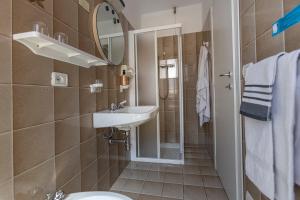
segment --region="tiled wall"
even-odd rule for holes
[[[205,41],[210,41],[210,32],[206,31],[205,32],[201,32],[185,34],[183,36],[183,54],[184,92],[184,99],[185,113],[184,117],[185,135],[185,144],[207,144],[206,137],[207,135],[208,137],[209,129],[206,124],[203,128],[199,126],[198,117],[196,111],[196,86],[198,75],[198,63],[200,48],[204,40]]]
[[[271,30],[271,25],[285,13],[300,3],[300,0],[240,0],[241,28],[241,43],[242,47],[241,51],[242,55],[242,64],[246,64],[250,62],[256,62],[280,52],[285,51],[289,52],[300,48],[300,40],[299,36],[300,32],[300,25],[297,25],[291,28],[284,33],[272,39]],[[254,199],[254,200],[267,199],[246,177],[245,180],[246,190],[250,192]],[[300,199],[300,191],[299,187],[296,187],[296,199]]]
[[[41,1],[42,7],[38,4],[27,0],[2,0],[0,10],[0,199],[11,200],[44,199],[46,193],[62,188],[66,193],[93,190],[104,190],[108,189],[127,163],[129,156],[122,145],[110,145],[102,137],[109,131],[108,129],[98,130],[92,128],[92,113],[96,111],[106,109],[110,103],[127,99],[127,93],[120,93],[118,89],[119,82],[119,66],[95,67],[88,69],[34,55],[30,50],[18,43],[12,41],[12,33],[26,32],[32,30],[32,24],[37,21],[44,21],[47,25],[51,36],[57,32],[65,32],[69,37],[69,44],[92,54],[99,55],[90,31],[90,17],[89,12],[85,10],[79,5],[77,0],[49,0]],[[50,76],[52,71],[67,73],[69,77],[69,86],[61,88],[50,86]],[[102,93],[96,95],[89,92],[89,84],[94,83],[97,78],[104,81],[104,88]],[[91,12],[100,0],[89,0]],[[130,25],[123,16],[122,19],[125,30],[130,29]],[[127,52],[123,63],[127,63]]]

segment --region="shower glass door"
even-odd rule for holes
[[[182,59],[181,28],[169,28],[159,27],[152,30],[138,31],[135,34],[135,55],[136,77],[136,105],[140,106],[145,105],[155,105],[159,107],[159,113],[156,118],[144,124],[137,128],[136,137],[136,157],[143,161],[154,159],[158,159],[167,163],[182,163],[184,159],[183,156],[184,131],[183,122],[183,111],[182,64]]]

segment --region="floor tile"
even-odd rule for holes
[[[203,177],[199,175],[193,175],[185,174],[184,177],[184,185],[200,186],[204,186],[203,181]]]
[[[126,181],[124,186],[123,187],[122,189],[121,187],[121,191],[135,193],[141,193],[143,186],[144,181],[136,180],[130,180],[130,179]]]
[[[205,188],[205,191],[207,196],[207,200],[228,200],[228,198],[224,190],[223,189],[211,188]]]
[[[127,180],[127,179],[122,178],[118,178],[114,184],[113,185],[111,189],[114,190],[122,189],[125,184]]]
[[[149,171],[147,176],[146,181],[159,182],[163,182],[164,180],[165,174],[164,172],[156,171]]]
[[[218,175],[215,169],[214,169],[210,167],[200,167],[200,175],[216,176],[218,176]]]
[[[145,170],[149,170],[152,164],[153,163],[139,162],[131,162],[130,164],[129,162],[128,168],[133,169]]]
[[[141,193],[146,195],[157,196],[161,196],[163,187],[163,183],[155,182],[144,182],[143,188]]]
[[[138,199],[139,200],[162,200],[162,197],[155,196],[145,195],[140,195]]]
[[[169,173],[165,173],[164,182],[165,183],[170,183],[179,184],[183,184],[183,175],[181,174]]]
[[[198,166],[189,165],[185,165],[183,168],[183,174],[193,174],[200,175],[201,173],[200,167]]]
[[[184,186],[184,200],[206,200],[206,195],[205,191],[203,187],[195,186]]]
[[[139,197],[140,195],[136,193],[125,192],[116,190],[111,190],[111,192],[113,192],[121,194],[126,196],[134,200],[139,200]]]
[[[204,176],[203,181],[204,179],[204,185],[205,187],[214,188],[223,188],[222,184],[219,178],[220,177],[212,176]]]
[[[125,169],[122,173],[120,177],[123,178],[130,179],[141,180],[145,180],[147,178],[148,172],[148,171],[136,169],[127,169],[129,168]]]
[[[179,199],[183,199],[183,185],[177,184],[164,183],[163,188],[162,196],[164,197],[171,198]]]
[[[179,173],[179,174],[183,173],[183,167],[180,165],[168,165],[170,166],[166,166],[164,169],[165,172],[174,173]]]

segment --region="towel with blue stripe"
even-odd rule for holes
[[[242,101],[240,109],[240,114],[244,115],[244,116],[258,120],[264,121],[268,121],[272,120],[272,104],[274,84],[276,78],[276,74],[278,58],[285,53],[281,53],[274,56],[270,57],[255,64],[251,63],[244,66],[243,73],[245,81],[244,90],[242,98]]]

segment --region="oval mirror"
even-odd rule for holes
[[[124,55],[125,49],[125,43],[124,34],[120,18],[114,8],[107,2],[104,2],[98,5],[97,5],[94,11],[93,16],[93,32],[97,47],[102,57],[109,63],[114,65],[118,65],[122,63]]]

